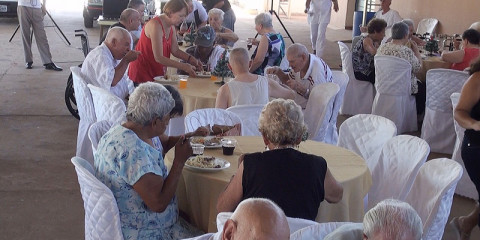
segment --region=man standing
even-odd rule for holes
[[[306,6],[305,13],[309,13],[307,19],[310,26],[310,35],[311,39],[312,47],[314,54],[320,58],[322,57],[324,47],[326,43],[326,30],[328,25],[330,21],[332,4],[333,1],[333,7],[336,13],[339,9],[337,0],[306,0]]]
[[[22,39],[27,70],[33,68],[33,58],[31,48],[32,43],[30,29],[33,29],[38,49],[44,66],[46,70],[62,71],[63,69],[55,65],[52,61],[48,41],[44,27],[43,20],[46,13],[46,7],[45,9],[46,0],[43,0],[43,4],[38,0],[18,0],[17,12],[22,35]]]
[[[129,63],[137,59],[140,52],[131,50],[131,38],[130,34],[126,29],[119,27],[113,27],[108,32],[105,41],[90,52],[87,56],[83,63],[81,70],[91,84],[111,92],[126,102],[129,93],[133,91],[133,84],[126,74],[125,75]]]

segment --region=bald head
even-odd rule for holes
[[[309,54],[307,49],[304,45],[297,43],[295,43],[291,45],[287,48],[286,54],[290,56],[295,57],[305,56]]]
[[[290,235],[290,231],[286,217],[283,211],[273,202],[267,199],[251,198],[240,203],[230,219],[226,223],[224,227],[223,239],[251,239],[274,240],[282,240],[289,239]]]
[[[119,60],[123,58],[127,52],[131,50],[131,45],[132,39],[130,34],[126,29],[119,27],[112,27],[114,28],[110,28],[105,39],[104,44],[108,47],[112,54],[115,59]]]
[[[242,48],[234,48],[230,53],[229,58],[229,62],[232,68],[232,71],[237,72],[248,72],[249,60],[248,52],[246,49]]]
[[[126,40],[126,39],[130,40],[130,33],[125,29],[121,27],[114,27],[109,29],[106,37],[105,42],[110,43],[111,43],[115,40],[118,41],[122,40]]]
[[[120,23],[122,23],[128,31],[132,31],[137,30],[141,22],[141,15],[136,9],[130,8],[126,8],[128,9],[123,10],[120,16],[120,20],[119,18]]]
[[[309,54],[307,49],[304,45],[297,43],[291,45],[287,48],[286,55],[288,61],[290,66],[294,72],[300,72],[303,68],[306,72],[309,66]]]

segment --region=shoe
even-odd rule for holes
[[[470,238],[470,233],[462,232],[461,227],[460,229],[459,219],[458,217],[454,217],[450,222],[451,227],[453,228],[456,235],[456,238],[462,240],[469,240]]]
[[[33,62],[27,62],[26,65],[26,69],[32,69],[33,67],[32,68]]]
[[[63,70],[62,68],[57,66],[52,62],[50,63],[44,64],[45,69],[50,70],[58,71],[62,71]]]

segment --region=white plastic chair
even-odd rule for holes
[[[80,68],[76,66],[72,66],[70,69],[72,73],[74,90],[80,119],[78,127],[77,140],[76,156],[81,157],[93,163],[93,154],[90,140],[88,138],[88,131],[90,126],[97,121],[93,102],[91,94],[87,86],[88,82],[82,73]]]
[[[325,223],[319,223],[305,227],[292,233],[290,237],[291,240],[306,240],[319,239],[323,239],[329,234],[335,230],[339,227],[340,227],[347,224],[351,224],[351,222],[329,222]]]
[[[236,114],[242,118],[242,136],[262,136],[258,129],[258,123],[259,117],[265,105],[263,104],[256,104],[252,105],[239,105],[230,107],[225,110]]]
[[[418,24],[416,33],[421,35],[427,33],[431,34],[432,36],[434,32],[437,24],[438,24],[438,20],[434,18],[426,18],[421,20],[420,20]]]
[[[341,115],[342,114],[352,115],[361,114],[367,114],[371,113],[373,100],[375,96],[375,90],[374,86],[369,82],[356,80],[353,69],[352,54],[350,49],[344,43],[339,41],[338,43],[340,51],[342,62],[342,71],[347,74],[349,79],[348,84],[345,91],[344,98],[342,105],[339,111]]]
[[[343,103],[345,93],[348,83],[349,79],[347,74],[340,71],[332,71],[333,82],[340,86],[340,90],[336,95],[333,102],[333,110],[327,126],[324,142],[335,145],[337,144],[338,140],[337,120],[339,113],[339,111]]]
[[[309,139],[323,142],[325,138],[326,134],[327,127],[332,114],[333,109],[333,105],[334,99],[341,88],[335,83],[328,82],[316,85],[312,90],[309,97],[304,114],[304,120],[307,126],[309,135]]]
[[[466,72],[448,69],[430,69],[426,75],[426,102],[425,115],[421,131],[421,138],[427,141],[431,148],[432,152],[452,154],[455,142],[455,133],[452,115],[453,112],[450,97],[453,92],[460,92],[464,84],[469,76]]]
[[[91,125],[88,134],[88,136],[91,142],[92,146],[93,153],[95,154],[98,144],[98,143],[103,135],[112,127],[112,125],[109,121],[105,120],[102,120]]]
[[[465,174],[463,174],[458,183],[455,193],[459,195],[464,196],[478,201],[478,193],[475,186],[469,177],[466,171],[461,154],[461,146],[463,141],[465,129],[459,125],[457,121],[453,118],[456,137],[455,145],[453,153],[452,159],[461,165],[463,169]],[[460,93],[453,93],[450,98],[451,98],[452,105],[454,110],[458,102],[460,97]]]
[[[428,160],[421,168],[414,182],[413,186],[405,201],[410,204],[417,212],[421,218],[423,223],[423,240],[437,240],[442,238],[443,232],[450,213],[455,188],[463,172],[462,167],[456,162],[446,158]]]
[[[375,83],[376,93],[372,108],[372,114],[373,114],[385,117],[391,120],[396,124],[398,133],[417,131],[417,118],[415,97],[411,93],[411,64],[404,59],[392,56],[374,56],[375,66],[375,74],[376,72]]]
[[[106,120],[110,122],[114,125],[119,124],[126,121],[126,107],[124,103],[121,99],[110,92],[103,89],[94,85],[88,84],[88,88],[89,88],[92,95],[93,101],[95,108],[95,113],[97,121]]]
[[[203,109],[198,109],[191,112],[186,115],[185,120],[185,133],[195,131],[199,127],[208,125],[212,126],[215,124],[232,126],[239,123],[243,126],[242,121],[238,115],[232,112],[227,111],[223,109],[213,108],[207,108]]]
[[[428,144],[424,140],[414,136],[406,135],[400,135],[392,138],[384,145],[379,159],[372,172],[372,185],[368,194],[368,206],[366,210],[373,208],[375,205],[385,199],[393,198],[404,201],[411,188],[420,168],[425,162],[430,151]]]
[[[85,240],[102,240],[106,239],[119,240],[123,239],[119,212],[117,203],[110,189],[101,182],[95,177],[93,167],[85,160],[79,157],[74,157],[70,160],[74,165],[77,174],[85,210]]]
[[[350,150],[361,156],[366,162],[371,173],[377,163],[383,147],[386,142],[395,136],[397,132],[395,124],[389,119],[379,116],[368,114],[358,114],[347,119],[340,125],[339,132],[339,138],[337,146],[345,148]]]

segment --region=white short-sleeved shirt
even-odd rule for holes
[[[40,0],[18,0],[18,6],[22,6],[34,8],[41,8],[42,4],[42,1]]]
[[[196,0],[192,0],[193,6],[193,10],[185,19],[187,23],[190,23],[195,21],[195,17],[194,13],[197,9],[198,11],[199,17],[201,21],[202,22],[206,22],[208,19],[208,15],[205,9],[202,5],[201,3]]]
[[[112,87],[111,85],[114,77],[115,71],[115,67],[118,65],[119,61],[115,59],[107,46],[103,43],[98,46],[89,53],[83,63],[81,70],[86,77],[89,83],[96,86],[111,92],[120,98],[125,101],[126,98],[133,90],[131,82],[126,73],[124,75],[120,81],[116,85]]]
[[[268,90],[268,80],[263,76],[258,75],[257,81],[249,82],[242,82],[234,80],[227,83],[227,85],[230,91],[230,98],[232,106],[241,105],[260,104],[264,104],[268,103],[269,99]]]
[[[291,69],[288,75],[290,79],[293,79],[299,82],[304,88],[309,88],[310,93],[314,86],[319,84],[328,82],[332,82],[332,74],[331,70],[327,64],[321,59],[317,57],[313,54],[310,54],[310,58],[309,67],[304,77],[302,79],[299,72],[295,72]],[[306,106],[308,99],[297,92],[294,101],[304,109]]]

